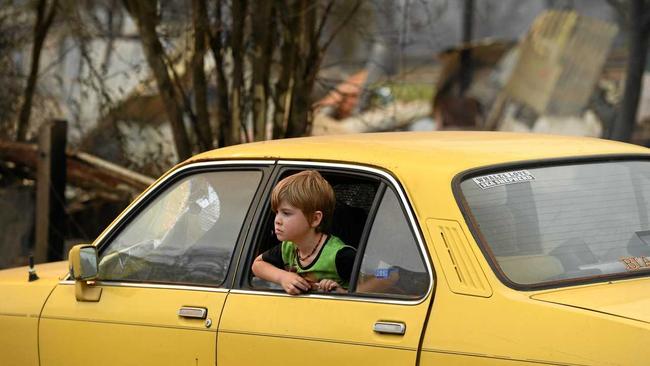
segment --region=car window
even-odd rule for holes
[[[211,285],[219,285],[224,280],[231,257],[244,220],[262,176],[261,171],[224,171],[199,173],[182,179],[168,188],[139,213],[107,246],[102,252],[99,265],[99,279],[106,280]]]
[[[512,282],[525,285],[541,284],[557,281],[650,270],[650,188],[649,163],[640,161],[616,161],[603,163],[590,163],[532,168],[523,170],[504,171],[467,179],[461,183],[461,188],[477,227],[485,239],[484,244],[500,269]]]
[[[418,297],[425,295],[429,286],[429,278],[424,260],[405,214],[393,189],[387,189],[380,204],[371,228],[363,256],[356,288],[357,293],[384,295],[388,294]]]
[[[365,176],[356,175],[333,170],[319,170],[320,174],[330,183],[335,195],[335,208],[327,230],[328,234],[335,236],[348,246],[355,248],[359,247],[368,214],[371,209],[380,184],[378,180]],[[256,240],[255,257],[281,244],[274,233],[273,224],[275,215],[272,211],[268,199],[267,201],[262,220],[258,226],[258,236]],[[249,285],[256,289],[266,289],[281,290],[281,286],[258,278],[250,272]],[[277,179],[277,181],[303,170],[291,168],[283,170]]]
[[[360,261],[360,269],[354,268],[350,280],[356,280],[355,286],[350,285],[345,290],[365,296],[405,298],[410,299],[425,295],[429,287],[430,278],[419,246],[412,231],[409,221],[394,190],[389,188],[378,194],[381,181],[366,175],[361,176],[333,170],[321,170],[321,174],[332,186],[335,193],[336,205],[329,229],[329,233],[343,240],[345,244],[356,249],[356,262]],[[280,244],[273,232],[273,215],[269,204],[267,208],[268,214],[259,228],[255,253],[253,258]],[[255,277],[251,271],[249,278],[249,285],[256,290],[268,290],[282,291],[281,286]],[[286,171],[282,178],[297,171],[293,169]]]

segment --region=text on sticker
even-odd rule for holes
[[[485,189],[503,185],[526,182],[531,181],[535,179],[533,175],[529,171],[525,170],[520,170],[518,171],[506,172],[502,173],[492,174],[473,178],[473,180],[481,189]]]
[[[623,257],[619,259],[625,266],[628,271],[640,270],[645,269],[650,269],[650,257],[644,256],[642,257]]]

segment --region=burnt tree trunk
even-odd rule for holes
[[[293,33],[297,31],[298,27],[298,18],[295,16],[288,16],[288,7],[286,2],[279,2],[276,8],[276,16],[282,21],[280,36],[281,40],[280,55],[280,74],[275,86],[275,90],[273,94],[274,106],[273,126],[272,137],[276,139],[285,137],[285,133],[288,119],[291,112],[291,96],[293,71],[295,62],[297,45]]]
[[[636,118],[648,48],[649,22],[647,18],[649,13],[648,4],[643,0],[630,0],[628,11],[629,26],[628,33],[628,41],[629,53],[628,57],[624,95],[619,107],[619,114],[615,124],[612,129],[611,138],[620,141],[630,141],[636,124]]]
[[[211,37],[210,44],[213,56],[215,60],[215,64],[217,79],[217,99],[216,103],[217,119],[217,131],[215,139],[218,147],[227,146],[231,135],[230,129],[231,121],[228,86],[228,82],[226,78],[226,74],[224,68],[224,56],[225,48],[223,42],[224,31],[222,17],[222,4],[220,0],[216,1],[214,31],[210,33]]]
[[[244,36],[247,4],[247,0],[235,0],[232,4],[232,16],[233,24],[231,46],[233,62],[232,88],[231,95],[231,105],[232,111],[230,129],[230,135],[226,140],[226,145],[233,145],[241,142],[241,127],[244,123],[243,102],[243,87],[244,81],[243,77],[244,65],[244,43],[243,45]]]
[[[268,82],[270,75],[270,65],[272,50],[272,42],[274,33],[272,17],[273,13],[273,1],[257,1],[252,4],[251,15],[252,32],[251,35],[253,46],[251,95],[253,99],[252,111],[254,131],[254,140],[259,141],[266,139],[266,125],[267,119],[269,83]]]
[[[157,10],[157,1],[149,1],[125,0],[126,7],[135,20],[138,28],[147,62],[155,78],[172,130],[176,150],[180,160],[184,160],[190,157],[192,153],[191,147],[187,131],[184,124],[182,110],[179,104],[179,99],[173,83],[170,77],[168,67],[165,61],[165,55],[164,50],[156,32],[156,25],[158,21]]]
[[[287,122],[286,137],[293,137],[304,136],[308,131],[307,122],[310,118],[311,106],[311,93],[313,84],[313,80],[308,80],[310,67],[318,69],[317,60],[313,59],[313,48],[319,49],[319,44],[313,42],[316,31],[316,17],[317,7],[307,0],[299,0],[298,5],[296,10],[298,14],[298,26],[295,32],[293,32],[294,42],[297,46],[295,49],[295,60],[292,79],[293,80],[292,87],[290,91],[292,100],[291,112]]]
[[[312,93],[324,54],[333,41],[335,36],[343,29],[357,12],[361,5],[362,1],[358,0],[340,23],[334,27],[325,41],[321,42],[321,35],[334,2],[330,1],[321,13],[320,22],[317,22],[319,14],[318,9],[312,2],[305,0],[297,0],[295,8],[298,18],[296,23],[289,22],[289,28],[293,53],[293,64],[287,97],[290,101],[290,111],[285,111],[285,115],[288,115],[286,126],[285,137],[296,137],[311,134],[312,110]]]
[[[28,129],[31,112],[33,97],[38,77],[40,58],[41,51],[47,34],[55,16],[58,4],[58,0],[53,0],[48,8],[48,0],[39,0],[36,10],[36,20],[34,28],[34,39],[32,47],[31,61],[31,65],[26,87],[23,96],[23,102],[19,113],[19,117],[17,122],[16,141],[25,141]]]
[[[194,92],[194,107],[196,112],[197,134],[200,150],[205,151],[213,148],[212,134],[207,104],[207,85],[204,64],[204,59],[206,51],[206,37],[208,30],[208,24],[206,0],[192,0],[192,17],[194,32],[194,50],[191,62],[193,86]]]
[[[472,41],[474,8],[474,0],[464,0],[462,37],[463,47],[460,53],[460,68],[459,72],[460,96],[463,96],[466,91],[470,86],[472,82],[473,69],[470,45],[471,41]]]

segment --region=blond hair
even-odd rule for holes
[[[282,179],[274,188],[271,195],[271,206],[273,211],[276,212],[281,203],[285,202],[301,210],[309,222],[313,220],[312,215],[317,211],[321,211],[323,215],[321,222],[316,229],[317,232],[324,232],[328,228],[335,206],[335,199],[334,192],[331,186],[321,175],[318,171],[312,170],[305,170]]]

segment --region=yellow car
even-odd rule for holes
[[[219,365],[503,365],[646,365],[650,358],[650,151],[642,147],[595,139],[499,133],[433,132],[372,134],[282,140],[240,145],[200,154],[172,169],[139,197],[90,245],[74,246],[68,262],[36,265],[37,280],[29,282],[27,267],[0,271],[0,365]],[[333,186],[337,200],[331,232],[358,250],[349,287],[345,293],[311,292],[295,296],[286,294],[275,285],[254,277],[250,269],[254,258],[277,243],[273,234],[269,192],[279,179],[303,169],[317,169]]]

